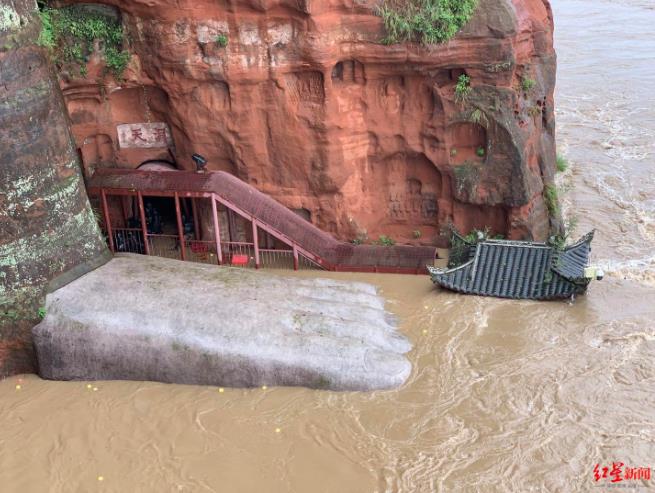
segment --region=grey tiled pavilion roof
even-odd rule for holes
[[[463,293],[519,299],[545,299],[566,298],[585,291],[590,280],[585,279],[584,270],[588,263],[593,231],[576,243],[560,251],[544,243],[523,242],[500,240],[484,240],[474,246],[474,253],[471,259],[459,266],[446,270],[429,268],[433,281],[444,288]]]

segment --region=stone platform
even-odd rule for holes
[[[42,378],[64,380],[146,380],[175,383],[240,387],[267,386],[303,386],[335,390],[367,390],[392,388],[401,385],[411,373],[411,366],[404,354],[412,348],[410,342],[396,331],[394,319],[384,310],[384,302],[372,285],[321,279],[288,278],[267,273],[183,262],[155,257],[121,254],[103,266],[47,296],[45,319],[32,330]]]

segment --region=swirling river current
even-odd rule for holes
[[[29,374],[0,381],[0,492],[362,492],[614,492],[609,481],[594,481],[594,466],[620,462],[637,467],[655,467],[655,137],[655,4],[650,0],[553,0],[559,65],[557,95],[558,146],[571,165],[559,178],[566,217],[577,219],[577,234],[596,228],[593,262],[603,266],[609,275],[574,302],[535,303],[460,296],[435,289],[426,277],[326,274],[341,279],[354,278],[377,285],[401,321],[401,330],[411,339],[413,372],[408,382],[397,390],[366,393],[341,393],[294,388],[228,389],[135,382],[47,382]],[[630,482],[638,491],[655,489],[655,479]]]

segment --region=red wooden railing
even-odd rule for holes
[[[311,267],[337,271],[378,272],[422,274],[427,272],[425,266],[435,263],[436,249],[432,247],[357,245],[341,242],[302,219],[276,201],[235,177],[225,173],[153,172],[112,169],[97,170],[89,184],[89,193],[100,197],[109,246],[114,251],[142,250],[146,254],[210,263],[234,265],[257,268],[266,267],[291,266],[295,269]],[[116,228],[109,209],[108,196],[137,199],[133,211],[138,210],[142,242],[126,247],[121,235],[129,233],[135,235],[139,232],[133,228]],[[175,219],[174,231],[167,231],[168,234],[153,234],[147,231],[144,197],[168,197],[174,201]],[[248,224],[251,243],[234,242],[231,226],[228,235],[222,235],[219,217],[219,207],[227,209],[229,214],[241,216]],[[199,214],[196,201],[200,199],[209,199],[214,240],[202,240],[198,225]],[[180,201],[190,199],[194,222],[194,238],[189,238],[190,232],[184,230]],[[259,245],[260,237],[275,240]],[[186,218],[190,216],[190,209],[186,207]],[[230,241],[221,241],[229,235]]]

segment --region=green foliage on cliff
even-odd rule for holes
[[[578,221],[578,217],[572,216],[566,220],[563,226],[563,233],[550,236],[547,242],[548,244],[558,250],[563,250],[567,245],[571,236],[575,231],[577,227]]]
[[[455,99],[458,103],[462,103],[466,101],[472,89],[470,85],[471,80],[469,76],[463,74],[459,76],[458,81],[455,87]]]
[[[116,49],[116,48],[111,47],[105,49],[105,61],[108,69],[117,79],[121,78],[124,71],[129,63],[131,56],[128,51]]]
[[[551,217],[555,217],[559,215],[560,211],[558,191],[555,185],[549,184],[544,189],[544,199],[548,210]]]
[[[388,35],[382,40],[385,44],[390,44],[415,41],[424,44],[434,44],[445,43],[455,36],[470,19],[474,12],[479,0],[384,0],[377,11],[383,19]]]
[[[558,172],[563,172],[567,170],[568,168],[568,163],[566,159],[566,158],[561,155],[558,154],[556,160],[556,167]]]
[[[50,49],[54,49],[55,45],[55,38],[53,22],[51,11],[50,9],[44,9],[39,11],[39,14],[41,21],[42,26],[37,43],[41,46]]]
[[[120,20],[99,11],[90,10],[80,6],[74,6],[57,9],[42,5],[39,12],[42,24],[42,29],[38,40],[38,44],[50,50],[54,62],[59,66],[69,65],[76,66],[79,70],[81,75],[85,75],[88,58],[93,51],[94,42],[98,41],[103,52],[107,70],[117,78],[121,77],[130,60],[130,53],[123,49],[123,29]]]
[[[215,39],[215,42],[217,46],[221,47],[225,47],[227,46],[229,42],[228,38],[225,34],[221,33],[222,34],[217,35]]]
[[[380,235],[379,238],[376,243],[379,245],[384,246],[391,246],[395,245],[396,242],[391,237],[384,235]]]
[[[535,80],[528,77],[523,77],[521,80],[521,87],[525,93],[529,92],[536,86],[536,82]]]

